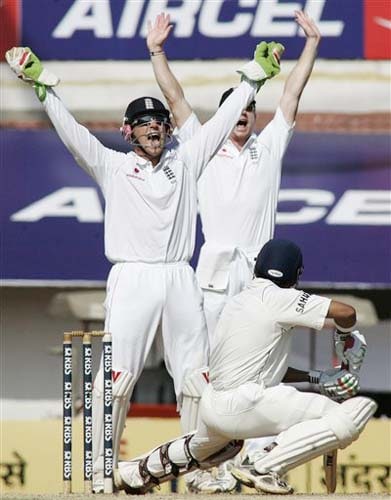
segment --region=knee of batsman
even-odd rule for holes
[[[331,430],[333,431],[340,443],[340,447],[344,448],[357,439],[367,423],[374,414],[377,408],[377,404],[372,399],[361,397],[356,397],[342,403],[331,412],[326,414],[324,418],[325,418]]]

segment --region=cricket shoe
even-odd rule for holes
[[[92,486],[93,493],[99,494],[104,492],[104,485],[103,470],[97,470],[95,469],[93,473],[93,488]]]
[[[114,470],[114,485],[116,490],[124,490],[126,494],[135,495],[139,495],[147,493],[154,487],[159,485],[159,480],[147,472],[142,462],[137,460],[133,462],[119,462],[119,468]]]
[[[97,494],[104,494],[105,492],[105,483],[103,475],[103,471],[99,474],[94,474],[93,479],[92,493]],[[114,492],[118,491],[117,490],[117,489],[114,483]]]
[[[283,495],[293,493],[294,489],[276,473],[272,471],[262,474],[258,473],[254,468],[250,469],[233,467],[231,473],[235,479],[236,479],[242,484],[250,488],[255,488],[258,492]]]
[[[236,489],[237,481],[231,474],[228,469],[228,466],[224,463],[213,469],[204,471],[196,471],[187,475],[186,480],[187,491],[191,493],[202,494],[230,493]]]
[[[253,488],[260,492],[275,494],[289,494],[293,493],[294,489],[276,473],[272,471],[264,474],[261,474],[256,471],[254,467],[254,462],[261,457],[265,455],[263,451],[254,455],[253,459],[250,459],[247,454],[240,463],[236,463],[231,469],[231,473],[234,478],[242,484],[248,487]]]

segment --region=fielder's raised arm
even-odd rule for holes
[[[172,113],[177,127],[180,129],[192,112],[192,108],[186,99],[182,88],[169,66],[164,50],[164,45],[172,29],[169,15],[162,13],[156,17],[154,23],[148,21],[148,34],[146,39],[156,80],[163,94]]]
[[[186,99],[182,88],[169,66],[164,49],[164,45],[172,29],[169,15],[162,13],[156,17],[154,23],[148,21],[148,33],[146,42],[149,50],[156,80],[168,104],[178,128],[182,127],[192,112],[192,108]],[[237,71],[241,76],[242,81],[245,80],[252,83],[256,81],[258,85],[258,90],[269,79],[279,74],[280,70],[280,58],[285,49],[281,44],[274,42],[267,43],[263,41],[258,44],[254,53],[254,59],[246,64]]]
[[[279,105],[288,124],[292,124],[295,120],[301,95],[310,76],[313,68],[317,53],[317,49],[321,39],[321,35],[318,28],[313,20],[305,13],[301,11],[295,11],[295,19],[298,24],[304,31],[306,38],[306,43],[298,61],[290,73],[286,81],[283,93]]]

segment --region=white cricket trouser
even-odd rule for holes
[[[278,434],[278,445],[255,461],[254,467],[259,474],[273,471],[283,474],[298,465],[337,448],[345,448],[357,438],[375,412],[377,405],[372,399],[361,397],[352,398],[339,404],[321,395],[309,393],[301,393],[297,389],[283,385],[265,389],[255,383],[247,383],[235,389],[224,391],[215,391],[210,385],[204,390],[201,401],[201,421],[197,431],[188,442],[190,454],[199,462],[205,461],[211,456],[218,452],[233,439],[245,439],[251,437]],[[186,445],[186,438],[182,436],[170,443],[168,449],[168,457],[175,464],[183,468],[189,464],[189,455]],[[164,476],[167,472],[162,457],[162,445],[148,454],[147,468],[149,472],[158,477]],[[139,475],[137,461],[120,463],[121,476],[130,481],[135,472]],[[138,480],[143,484],[143,479],[139,476]]]
[[[327,412],[331,412],[340,405],[320,394],[300,392],[293,387],[282,385],[265,389],[256,383],[247,383],[237,388],[226,391],[214,391],[210,384],[203,394],[201,402],[201,423],[195,436],[190,443],[190,450],[196,459],[202,460],[224,447],[230,440],[274,436],[301,422],[319,419]]]
[[[105,306],[107,312],[105,326],[106,331],[111,332],[113,341],[113,371],[127,370],[133,374],[136,380],[140,376],[157,330],[161,326],[166,367],[173,379],[177,398],[181,393],[183,382],[186,373],[203,366],[207,365],[209,352],[205,320],[202,307],[202,294],[195,277],[193,270],[187,262],[164,264],[120,263],[113,266],[108,279]]]

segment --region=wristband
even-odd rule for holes
[[[344,342],[351,336],[351,332],[350,331],[345,333],[346,332],[339,331],[337,328],[334,332],[334,341],[336,342],[340,341]]]
[[[152,51],[150,52],[150,56],[154,56],[166,54],[165,53],[162,49],[161,51]]]
[[[356,326],[356,322],[350,327],[346,328],[341,326],[334,320],[334,323],[336,327],[339,332],[347,334],[348,333],[350,334],[354,329]]]

